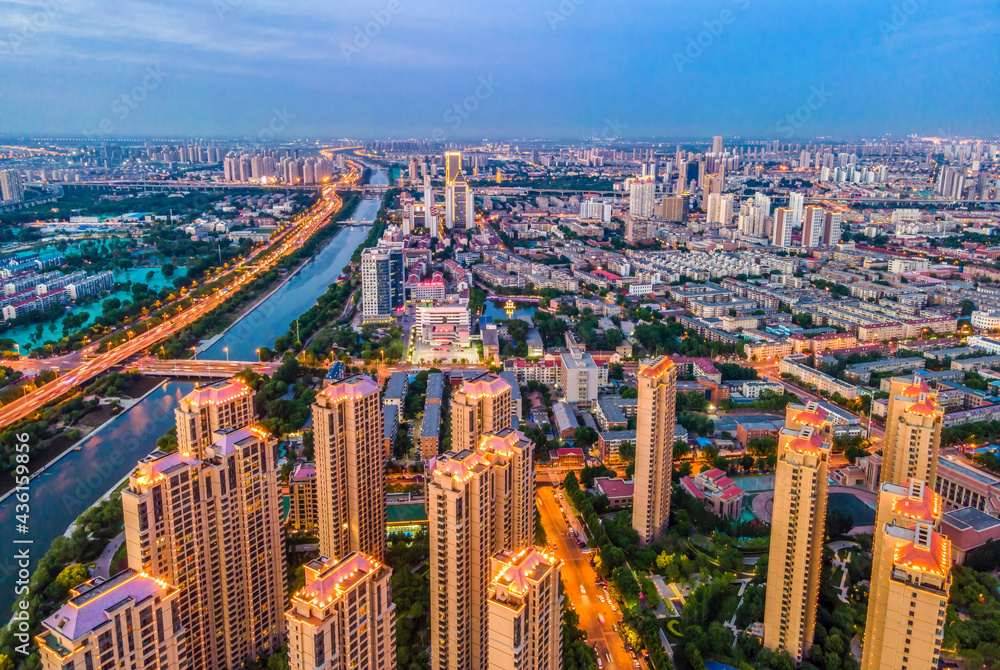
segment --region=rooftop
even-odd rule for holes
[[[241,378],[235,378],[214,382],[195,388],[180,401],[182,405],[186,404],[196,409],[204,406],[219,405],[245,397],[254,392]]]
[[[969,507],[945,513],[942,517],[942,522],[950,525],[960,531],[969,530],[974,530],[978,532],[985,531],[1000,526],[1000,520],[974,507]]]
[[[355,375],[335,383],[328,386],[321,391],[319,395],[328,399],[334,403],[349,399],[359,399],[372,394],[377,394],[379,391],[379,387],[372,379],[365,375]]]

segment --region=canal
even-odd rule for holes
[[[99,432],[84,441],[79,452],[71,452],[30,483],[31,506],[30,533],[23,537],[31,540],[31,568],[32,572],[53,541],[65,532],[70,523],[131,471],[139,460],[154,450],[156,441],[174,425],[174,410],[180,399],[194,387],[193,383],[169,381],[160,387]],[[368,234],[371,227],[346,225],[290,280],[198,357],[219,360],[227,358],[223,347],[228,347],[230,360],[256,360],[256,348],[272,345],[297,317],[309,309],[337,278]],[[14,601],[17,571],[12,550],[0,558],[0,621],[5,621]],[[353,217],[357,221],[374,221],[381,204],[380,198],[360,202]],[[10,496],[0,504],[0,527],[14,529],[16,497]],[[384,169],[372,173],[371,184],[388,184]]]

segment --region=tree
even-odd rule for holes
[[[58,583],[65,587],[66,590],[73,588],[85,582],[89,579],[89,574],[86,568],[79,564],[74,563],[67,566],[60,572],[56,579]]]
[[[673,445],[673,459],[677,460],[682,458],[688,454],[690,450],[689,446],[687,442],[683,440],[676,440]]]
[[[635,460],[635,446],[630,442],[624,442],[619,448],[619,456],[623,461],[630,462]]]
[[[585,451],[591,448],[598,440],[598,436],[595,430],[588,426],[579,426],[574,433],[574,439],[577,446],[585,450]]]
[[[638,397],[637,389],[633,387],[623,386],[620,393],[622,399],[634,399]]]

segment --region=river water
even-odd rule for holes
[[[18,539],[31,539],[31,573],[55,538],[63,534],[70,523],[132,470],[138,461],[155,449],[155,443],[174,423],[173,411],[181,398],[193,388],[193,383],[169,381],[81,445],[81,451],[68,454],[30,484],[30,532]],[[371,228],[346,225],[291,279],[198,357],[222,361],[227,357],[223,347],[229,347],[230,360],[256,360],[256,348],[272,345],[295,318],[310,308],[348,264],[355,249],[364,241]],[[15,545],[10,545],[0,559],[0,621],[5,621],[14,601],[17,572],[14,555]],[[12,536],[15,528],[16,496],[10,496],[0,504],[0,528]],[[353,217],[356,221],[374,221],[381,203],[380,198],[360,202]],[[373,172],[371,184],[388,184],[385,170]]]

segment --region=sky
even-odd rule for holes
[[[996,137],[1000,130],[1000,4],[992,0],[695,0],[516,0],[459,2],[454,0],[0,0],[0,134],[60,137],[251,137],[289,141],[305,138],[430,138],[439,139],[707,137],[797,139],[846,139],[909,136]]]

